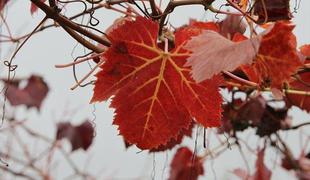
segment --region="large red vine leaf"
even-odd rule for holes
[[[190,69],[182,67],[190,53],[182,48],[183,44],[187,39],[184,33],[188,32],[183,28],[175,34],[176,42],[175,47],[167,53],[157,46],[157,40],[158,24],[142,17],[137,17],[136,21],[127,21],[108,34],[109,39],[113,44],[104,54],[105,63],[101,66],[102,70],[97,75],[92,102],[107,100],[110,96],[115,95],[110,106],[115,108],[115,118],[113,124],[117,125],[121,135],[123,135],[127,143],[136,145],[142,149],[152,149],[157,148],[161,145],[165,145],[172,139],[176,139],[183,128],[187,130],[191,123],[193,116],[198,123],[206,127],[220,126],[221,110],[221,97],[217,88],[222,78],[218,77],[197,84],[192,80],[189,73]]]
[[[302,64],[296,49],[296,38],[292,31],[294,27],[291,25],[284,22],[276,22],[270,32],[263,36],[259,50],[259,51],[254,62],[251,66],[244,66],[242,67],[245,73],[246,73],[250,80],[258,83],[264,86],[271,86],[272,88],[276,88],[281,89],[284,82],[288,82],[290,79],[292,74],[294,74]]]
[[[169,180],[197,180],[199,176],[204,174],[203,162],[202,162],[201,158],[194,155],[192,151],[186,147],[182,147],[177,150],[177,151],[171,163],[170,168],[171,166]]]

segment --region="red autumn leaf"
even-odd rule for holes
[[[242,66],[242,68],[247,75],[250,80],[258,83],[264,86],[269,86],[269,85],[273,88],[282,89],[283,82],[288,82],[290,79],[292,74],[296,72],[301,65],[300,59],[296,49],[296,38],[292,31],[294,26],[288,24],[283,22],[277,22],[274,26],[269,33],[265,34],[262,39],[258,54],[254,62],[251,66]]]
[[[177,151],[171,163],[170,168],[170,175],[169,180],[197,180],[199,176],[204,174],[204,170],[201,158],[194,155],[192,151],[186,147],[182,147],[177,150]]]
[[[221,34],[225,37],[229,39],[231,39],[234,35],[234,34],[238,33],[243,34],[246,30],[246,24],[243,20],[241,16],[235,15],[228,15],[224,20],[219,23],[220,27],[220,34]]]
[[[32,15],[33,14],[38,10],[38,7],[33,3],[31,3],[30,11]],[[40,0],[41,2],[45,2],[47,0]]]
[[[285,20],[289,20],[292,18],[292,14],[290,12],[290,5],[289,7],[290,0],[266,0],[262,1],[260,0],[255,2],[254,10],[254,14],[257,15],[258,15],[258,22],[263,23],[269,22],[272,21]]]
[[[182,129],[188,129],[191,123],[193,116],[198,123],[206,127],[210,127],[219,126],[221,114],[221,97],[218,91],[218,86],[222,78],[216,77],[197,85],[190,77],[189,69],[182,67],[190,53],[182,48],[183,43],[187,40],[184,35],[184,28],[175,34],[176,41],[175,48],[167,52],[158,47],[157,40],[158,24],[142,17],[138,17],[135,21],[127,21],[107,35],[112,43],[112,45],[104,54],[105,63],[101,66],[102,70],[97,75],[92,102],[106,100],[113,95],[115,95],[110,106],[117,110],[113,124],[118,125],[119,132],[129,144],[133,144],[142,149],[152,149],[157,148],[161,145],[165,145],[172,139],[176,140],[178,135]]]
[[[90,146],[91,145],[93,140],[93,136],[94,130],[92,125],[89,121],[85,121],[85,122],[77,126],[73,126],[70,122],[64,122],[57,124],[57,128],[56,139],[59,140],[64,139],[62,138],[67,138],[70,142],[72,146],[72,151],[76,150],[80,148],[87,150]]]
[[[258,51],[259,46],[260,42],[260,35],[256,38],[250,39],[244,41],[238,42],[233,42],[219,34],[213,31],[205,31],[199,35],[192,38],[184,47],[193,53],[187,60],[186,66],[191,66],[193,78],[198,82],[208,79],[221,72],[222,71],[231,71],[243,64],[250,64],[256,55]]]
[[[27,85],[23,88],[20,87],[20,80],[18,80],[12,83],[6,83],[8,89],[6,94],[7,98],[12,106],[22,105],[26,105],[28,107],[34,107],[38,109],[40,109],[41,105],[47,94],[49,90],[48,86],[47,85],[40,76],[33,75],[28,79],[27,80]]]

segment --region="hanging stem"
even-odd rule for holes
[[[250,81],[247,80],[239,77],[227,71],[223,71],[223,73],[227,75],[233,79],[234,79],[243,83],[250,86],[257,87],[258,87],[258,84],[254,82]]]
[[[99,57],[104,53],[99,53],[101,54],[96,54],[88,57],[82,58],[78,60],[71,63],[59,65],[55,65],[56,68],[64,68],[79,64],[94,58]]]

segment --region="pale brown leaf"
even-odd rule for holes
[[[222,71],[231,71],[235,69],[239,66],[243,64],[250,64],[256,55],[258,51],[260,43],[261,36],[243,41],[239,42],[233,42],[227,39],[218,33],[211,31],[206,30],[204,32],[188,41],[184,48],[191,50],[192,54],[187,60],[186,66],[192,66],[192,76],[196,82],[201,82],[206,79],[210,79],[214,75],[219,73]]]

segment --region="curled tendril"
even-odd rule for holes
[[[299,10],[301,2],[301,0],[295,0],[293,12],[291,13],[297,13],[298,9]]]
[[[15,65],[15,63],[13,66],[11,62],[6,60],[5,62],[4,60],[4,64],[7,68],[8,66],[9,71],[12,72],[16,70],[18,66],[19,65]]]
[[[94,84],[95,81],[93,80],[84,84],[80,84],[78,83],[78,79],[76,73],[76,68],[75,63],[72,67],[73,73],[74,78],[77,84],[79,84],[79,87],[85,87],[89,85]],[[79,56],[74,59],[74,62],[81,58],[85,57],[93,53],[94,52],[89,52],[91,53],[88,53],[84,55]]]
[[[218,17],[219,13],[224,6],[229,6],[229,4],[221,4],[220,8],[219,6],[219,11],[214,15],[216,16],[214,16],[217,21],[218,21],[221,19]]]
[[[82,0],[74,0],[68,1],[56,0],[59,2],[65,4],[75,3],[79,3],[83,4],[83,9],[82,13],[87,14],[89,14],[90,18],[89,23],[91,26],[97,26],[100,22],[98,18],[94,17],[95,10],[94,12],[94,10],[88,11],[86,2],[85,2]],[[92,0],[87,0],[87,2],[91,3],[91,9],[94,9],[94,5],[99,3],[103,1],[101,0],[96,0],[98,1]],[[86,25],[83,25],[85,27],[90,28],[103,34],[104,34],[103,32],[99,31],[99,30]],[[83,26],[81,24],[77,24],[79,25]]]

